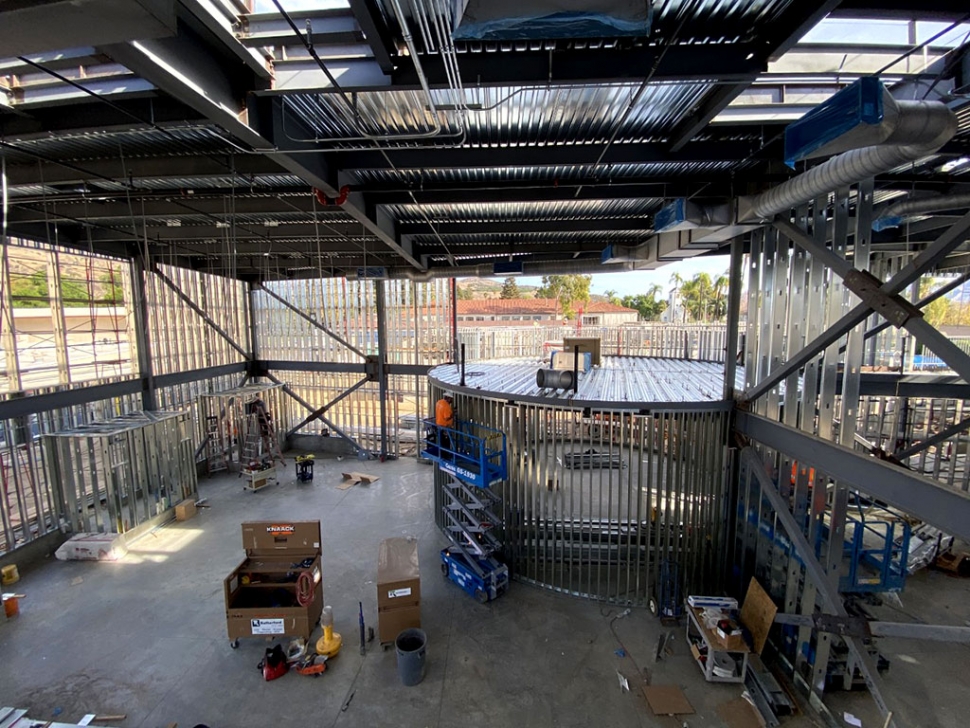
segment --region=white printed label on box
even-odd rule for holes
[[[284,634],[285,630],[284,623],[284,619],[281,618],[277,619],[251,619],[251,631],[253,635],[267,635]]]
[[[407,588],[402,588],[388,591],[388,598],[396,598],[401,597],[410,596],[412,592],[411,587]]]

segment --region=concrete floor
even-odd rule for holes
[[[325,726],[655,726],[679,728],[684,721],[653,716],[638,689],[646,675],[653,684],[679,684],[698,713],[686,718],[689,726],[722,726],[717,707],[740,696],[740,686],[707,684],[701,678],[678,628],[672,656],[657,664],[652,657],[662,627],[643,609],[613,623],[631,657],[620,657],[608,625],[619,610],[516,583],[499,601],[483,607],[441,577],[437,551],[447,543],[432,523],[431,467],[408,460],[386,463],[320,458],[313,484],[296,484],[290,462],[280,484],[256,493],[244,492],[235,474],[200,481],[200,493],[210,504],[191,521],[170,524],[136,542],[128,557],[119,563],[50,562],[26,574],[17,588],[26,595],[19,618],[0,621],[0,705],[26,706],[37,719],[79,720],[84,713],[128,714],[120,726],[154,728],[176,723],[185,728],[201,723],[220,728],[312,723]],[[291,674],[266,684],[256,668],[267,642],[249,639],[234,651],[226,638],[222,580],[243,558],[239,525],[244,520],[321,519],[323,536],[324,595],[348,644],[320,679]],[[418,537],[422,562],[422,621],[429,638],[427,676],[419,686],[406,688],[397,680],[395,654],[371,643],[365,658],[357,650],[357,601],[363,601],[366,622],[376,626],[376,558],[380,539],[402,535]],[[961,727],[970,708],[962,677],[970,673],[969,648],[886,641],[895,658],[887,681],[911,718],[897,725]],[[926,611],[942,622],[962,625],[970,616],[967,582],[934,573],[914,578],[914,598],[907,608]],[[868,696],[860,693],[835,696],[833,704],[864,718],[866,727],[881,727]],[[352,468],[381,475],[378,483],[338,491],[341,470]],[[807,714],[784,721],[791,728],[823,724]],[[617,670],[629,678],[631,693],[618,689]]]

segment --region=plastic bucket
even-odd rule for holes
[[[2,600],[5,616],[8,618],[16,617],[19,613],[19,598],[11,594],[9,595],[3,595]]]
[[[3,585],[8,585],[13,584],[19,581],[19,573],[16,565],[3,566],[0,570],[0,582]]]
[[[423,679],[425,674],[426,648],[427,637],[423,630],[413,628],[402,631],[397,637],[395,642],[396,646],[398,673],[402,682],[406,686],[413,686],[419,684]]]

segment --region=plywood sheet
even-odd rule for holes
[[[650,707],[655,715],[674,715],[693,714],[695,711],[679,686],[673,685],[643,686],[643,691]]]
[[[741,609],[740,620],[744,627],[748,629],[752,636],[754,652],[761,654],[778,610],[771,598],[756,579],[752,577]]]

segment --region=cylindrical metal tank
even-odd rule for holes
[[[445,390],[454,391],[457,417],[503,431],[507,435],[509,471],[508,480],[492,488],[502,497],[504,558],[514,578],[578,596],[622,604],[645,605],[656,595],[661,564],[665,559],[678,563],[684,593],[717,591],[726,575],[727,514],[726,509],[728,403],[720,399],[723,368],[713,363],[627,358],[604,358],[604,366],[580,376],[579,392],[541,390],[535,379],[535,363],[471,364],[467,377],[473,388],[456,386],[454,366],[441,366],[429,372],[432,402]],[[436,469],[435,503],[438,526],[444,528],[441,510],[445,477]]]

